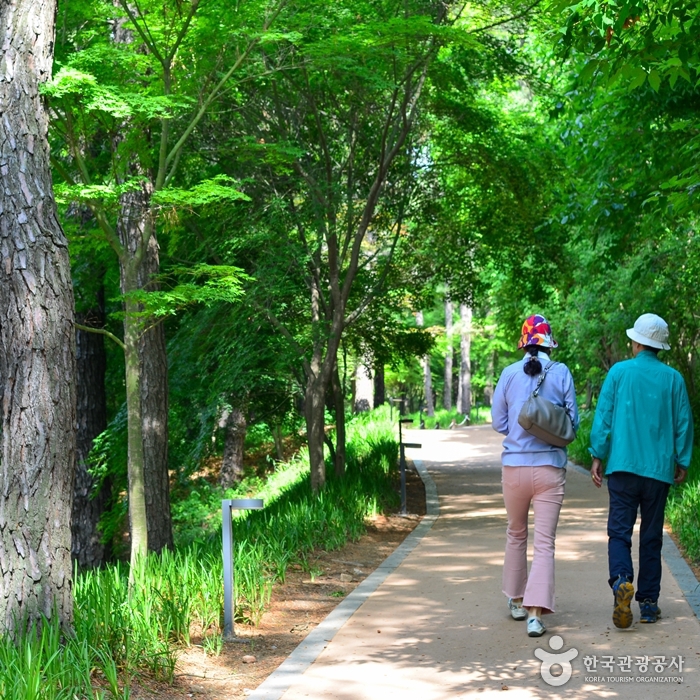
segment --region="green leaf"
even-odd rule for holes
[[[647,73],[643,68],[639,67],[635,67],[633,70],[633,76],[629,84],[629,89],[635,89],[643,85],[647,78]]]
[[[656,69],[650,71],[648,77],[650,86],[654,89],[655,93],[659,91],[661,80],[659,73]]]

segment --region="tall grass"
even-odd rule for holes
[[[689,470],[686,482],[677,486],[672,486],[666,508],[666,517],[673,531],[678,537],[679,541],[687,556],[696,563],[700,563],[700,452],[696,449]]]
[[[192,629],[203,638],[205,648],[220,649],[223,590],[220,502],[230,494],[211,493],[199,502],[214,504],[214,513],[208,512],[208,526],[196,538],[193,523],[183,523],[190,543],[173,551],[147,557],[135,575],[135,584],[130,590],[128,566],[118,564],[78,575],[74,583],[75,605],[74,635],[66,639],[57,624],[50,621],[15,640],[0,637],[0,697],[4,700],[51,700],[81,698],[129,698],[133,677],[143,673],[167,681],[173,678],[178,647],[189,644]],[[344,479],[335,479],[329,466],[327,487],[317,498],[310,493],[307,456],[300,455],[257,494],[265,498],[265,509],[242,514],[234,520],[236,620],[257,624],[268,602],[274,582],[284,581],[289,567],[294,564],[309,570],[313,567],[312,552],[319,547],[330,551],[362,536],[366,517],[397,501],[392,482],[397,456],[397,446],[387,410],[373,415],[359,417],[348,425],[347,473]],[[200,510],[189,510],[198,518]]]
[[[448,429],[454,420],[455,425],[460,425],[464,422],[465,414],[458,412],[455,408],[449,410],[436,408],[434,417],[428,417],[425,413],[417,412],[412,413],[405,417],[413,419],[413,423],[410,427],[414,429],[419,429],[421,419],[423,420],[425,429],[435,429],[438,425],[442,429]],[[486,406],[471,407],[470,418],[467,424],[471,425],[482,424],[491,421],[490,407]]]

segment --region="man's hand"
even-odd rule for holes
[[[684,482],[686,478],[688,470],[683,468],[676,464],[675,470],[674,481],[675,484],[680,484]]]
[[[591,469],[591,477],[594,484],[597,488],[601,488],[603,479],[602,461],[597,458],[593,458]]]

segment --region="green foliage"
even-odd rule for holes
[[[587,468],[591,468],[592,458],[588,449],[590,444],[590,435],[593,423],[594,411],[590,410],[579,410],[580,423],[576,438],[567,448],[569,458],[574,462]]]
[[[238,267],[223,265],[211,265],[200,263],[190,268],[176,266],[171,269],[169,278],[192,278],[194,282],[177,282],[168,289],[160,291],[135,290],[128,295],[143,307],[142,315],[146,319],[172,315],[193,304],[200,304],[210,306],[219,302],[237,303],[243,295],[243,282],[249,278]],[[162,275],[161,284],[167,279]]]
[[[672,486],[666,509],[666,518],[677,537],[686,556],[697,564],[700,563],[700,455],[696,449],[692,460],[686,482],[679,486]]]

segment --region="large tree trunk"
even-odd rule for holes
[[[424,392],[425,408],[427,416],[432,417],[435,415],[435,410],[432,385],[432,377],[430,365],[430,359],[428,355],[425,355],[421,360],[421,365],[423,369],[424,385]],[[422,311],[416,314],[416,321],[418,326],[422,327],[424,323],[423,315]]]
[[[471,406],[471,367],[470,360],[472,309],[463,303],[460,306],[461,330],[460,355],[460,367],[458,393],[458,410],[462,415],[470,416]]]
[[[77,389],[77,442],[74,496],[71,524],[72,530],[72,554],[74,562],[82,569],[93,568],[101,565],[109,554],[101,540],[98,525],[110,498],[110,484],[105,480],[97,493],[93,493],[95,481],[88,471],[88,459],[94,440],[107,426],[105,385],[106,357],[103,335],[76,329]],[[97,307],[76,317],[81,325],[102,328],[105,322],[104,305],[104,290],[101,288]]]
[[[446,410],[451,410],[452,406],[452,385],[453,363],[453,350],[452,346],[453,326],[453,307],[450,299],[445,299],[445,325],[447,346],[445,353],[444,379],[443,406]]]
[[[247,426],[245,412],[239,407],[233,407],[228,413],[224,422],[225,433],[223,458],[219,481],[221,487],[225,489],[233,487],[240,482],[243,476],[243,466],[244,448]]]
[[[2,428],[0,454],[0,632],[12,633],[19,624],[57,616],[65,628],[72,626],[72,577],[70,520],[75,456],[75,365],[74,308],[67,244],[58,221],[52,190],[47,132],[48,118],[37,87],[51,75],[55,9],[55,0],[6,0],[0,4],[0,169],[3,185],[0,189],[0,232],[3,280],[0,284],[0,389],[2,393]]]
[[[168,453],[168,406],[167,361],[163,326],[158,324],[145,331],[144,322],[139,319],[140,308],[136,305],[137,315],[132,321],[135,326],[137,346],[141,431],[143,443],[143,474],[148,538],[148,549],[156,552],[173,547],[172,523],[170,509],[169,478],[167,465]],[[120,265],[123,293],[128,291],[125,282],[127,275],[133,275],[133,289],[157,289],[151,279],[159,270],[158,245],[153,234],[150,207],[151,184],[144,184],[141,190],[129,192],[122,196],[120,213],[117,229],[124,252]]]

